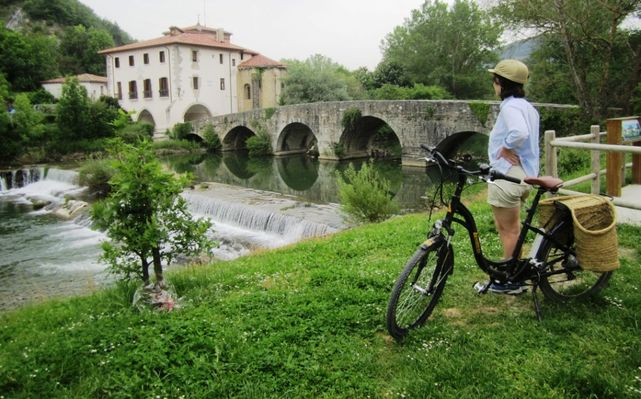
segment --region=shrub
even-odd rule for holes
[[[390,182],[380,176],[371,164],[365,163],[358,172],[351,163],[348,169],[342,175],[338,174],[337,179],[341,208],[351,217],[359,222],[377,222],[386,219],[398,211],[398,205],[393,199],[390,190]]]
[[[558,160],[558,172],[560,177],[568,176],[579,171],[588,171],[591,163],[591,158],[590,151],[575,149],[568,149],[564,148],[559,151]]]
[[[356,108],[348,108],[344,113],[342,119],[342,125],[344,129],[350,131],[354,131],[359,120],[362,116],[360,109]]]
[[[222,144],[218,135],[212,124],[207,124],[203,130],[202,134],[203,138],[203,142],[206,149],[211,152],[219,152],[222,148]]]
[[[192,133],[192,127],[191,123],[187,122],[183,123],[177,123],[172,129],[170,133],[170,137],[177,140],[181,140],[185,139],[188,135]]]
[[[136,144],[149,139],[153,137],[153,133],[154,129],[153,125],[145,122],[137,122],[125,126],[117,132],[116,136],[122,139],[125,143]]]
[[[246,144],[249,151],[249,156],[261,156],[273,154],[270,137],[266,134],[259,134],[251,137],[247,139]]]
[[[112,166],[110,161],[106,160],[92,160],[84,164],[80,170],[79,175],[79,181],[80,185],[88,187],[91,195],[102,198],[107,196],[110,191],[109,181],[114,173],[114,169]]]

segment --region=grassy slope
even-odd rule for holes
[[[210,397],[325,397],[329,398],[446,397],[533,397],[542,398],[633,397],[641,395],[641,303],[638,289],[639,229],[619,228],[623,265],[604,294],[591,302],[570,307],[543,303],[544,322],[536,322],[529,296],[509,297],[488,295],[477,297],[470,286],[483,275],[474,267],[469,247],[462,230],[456,238],[457,268],[432,319],[401,345],[392,341],[384,330],[384,312],[390,289],[403,264],[424,236],[426,215],[411,215],[274,251],[265,252],[230,262],[180,271],[170,277],[185,302],[181,310],[167,314],[139,313],[125,305],[125,288],[106,291],[94,296],[44,304],[0,316],[0,397]],[[498,248],[485,204],[475,206],[492,246]]]

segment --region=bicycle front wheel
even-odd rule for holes
[[[448,277],[452,270],[454,257],[452,248],[444,242],[420,247],[408,261],[393,288],[387,309],[386,322],[389,333],[397,340],[403,339],[411,329],[421,326],[431,314],[441,295]]]
[[[571,231],[572,225],[570,221],[561,221],[550,231],[556,231],[555,235],[558,241],[566,245],[561,245],[550,238],[542,243],[537,255],[538,260],[545,262],[546,270],[539,283],[541,290],[546,298],[558,302],[565,302],[577,299],[583,299],[599,292],[606,286],[613,272],[595,272],[582,269],[576,257],[574,238]],[[564,237],[563,239],[557,237]]]

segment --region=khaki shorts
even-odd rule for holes
[[[518,184],[506,181],[507,180],[498,179],[491,183],[488,184],[488,196],[487,201],[490,205],[501,208],[513,208],[520,207],[523,201],[527,200],[531,190],[531,186],[524,184]],[[514,177],[522,179],[526,176],[521,166],[512,166],[507,173],[508,176]]]

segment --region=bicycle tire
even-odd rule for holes
[[[387,329],[391,336],[400,341],[407,335],[409,331],[424,324],[438,302],[448,277],[452,270],[454,259],[453,249],[443,241],[429,246],[422,246],[416,250],[412,257],[408,260],[394,286],[388,304],[386,319]]]
[[[557,242],[551,239],[547,239],[543,241],[537,255],[538,260],[546,263],[546,272],[562,272],[554,274],[542,276],[539,283],[542,292],[547,299],[557,302],[567,302],[573,300],[581,300],[596,294],[606,287],[612,275],[612,272],[595,272],[582,269],[576,257],[574,238],[571,231],[573,223],[565,221],[559,221],[549,231],[555,231],[555,237],[566,237],[559,240],[569,248],[564,251]]]

